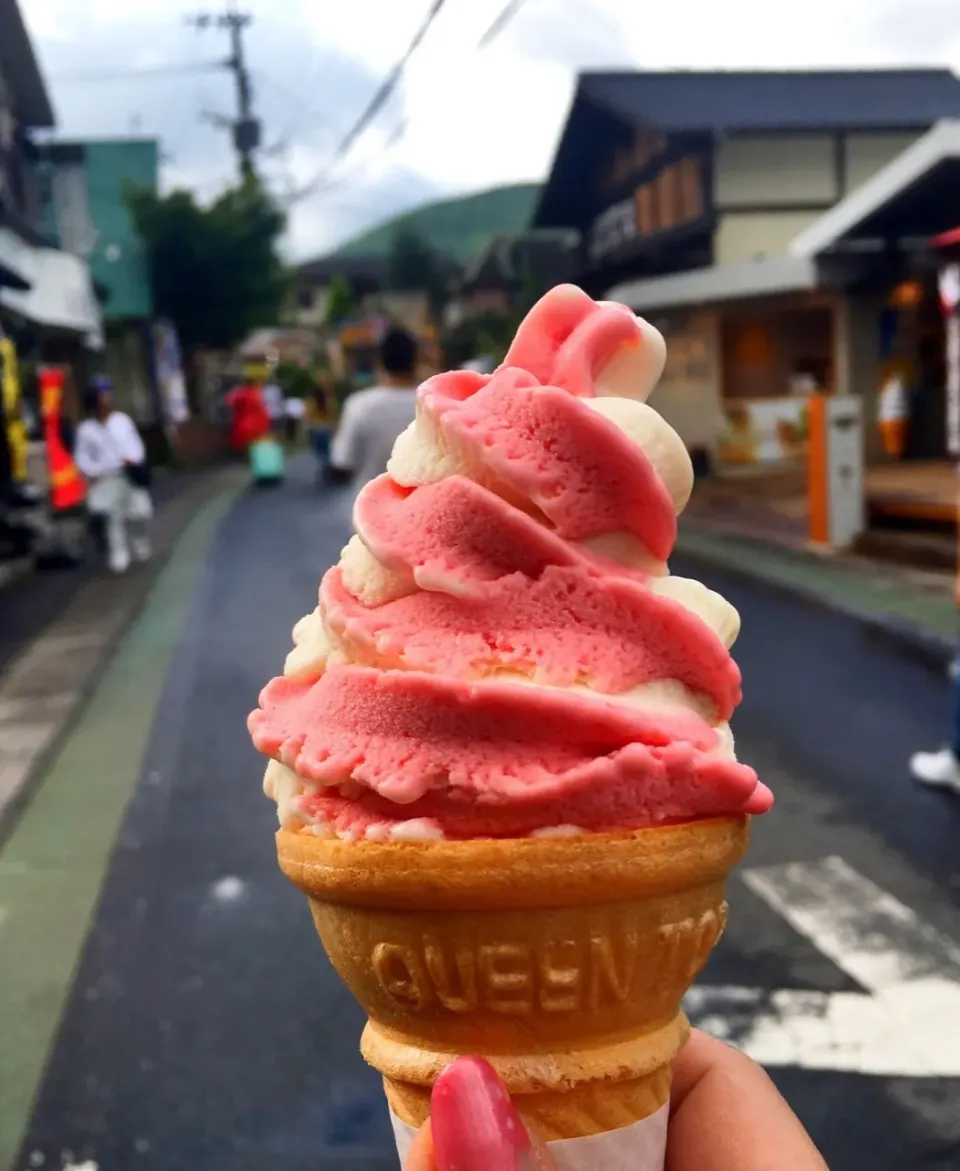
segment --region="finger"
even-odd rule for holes
[[[681,1051],[673,1067],[666,1171],[747,1171],[826,1171],[827,1167],[808,1134],[765,1072],[754,1062],[725,1043],[694,1029],[689,1041]]]
[[[442,1071],[435,1084],[431,1099],[431,1125],[435,1167],[429,1171],[557,1171],[544,1145],[529,1132],[495,1071],[486,1061],[472,1056],[457,1059]]]

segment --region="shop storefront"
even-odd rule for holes
[[[659,325],[670,338],[668,365],[651,402],[674,426],[696,457],[706,451],[713,467],[732,474],[746,469],[803,468],[808,458],[810,403],[825,395],[860,396],[867,459],[886,459],[877,412],[886,387],[900,378],[908,413],[903,459],[929,459],[946,453],[946,338],[937,295],[937,272],[926,242],[956,222],[960,180],[960,120],[960,79],[933,69],[906,79],[896,72],[849,71],[825,83],[823,74],[684,74],[586,75],[582,77],[534,222],[539,227],[576,226],[583,236],[580,282],[593,294],[621,301]],[[836,84],[848,90],[850,102],[838,101]]]

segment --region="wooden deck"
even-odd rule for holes
[[[751,475],[719,476],[697,483],[689,508],[690,517],[727,531],[768,538],[800,548],[808,543],[808,496],[805,469],[795,468],[779,470],[757,470]],[[955,558],[954,530],[957,526],[960,477],[954,464],[947,461],[882,465],[865,469],[864,482],[868,526],[873,531],[890,534],[897,531],[917,538],[944,542],[951,559]]]
[[[868,515],[871,520],[890,520],[913,521],[920,527],[926,522],[938,525],[956,525],[958,513],[958,489],[960,482],[956,465],[948,461],[921,462],[917,461],[878,466],[866,469],[865,486]]]

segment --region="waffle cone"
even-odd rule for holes
[[[679,1003],[722,933],[726,916],[724,881],[747,847],[747,818],[718,819],[620,834],[590,834],[569,838],[351,844],[283,830],[277,835],[281,869],[308,896],[314,921],[330,960],[370,1017],[360,1046],[367,1061],[383,1075],[390,1107],[400,1120],[416,1128],[428,1117],[430,1088],[441,1069],[457,1054],[482,1054],[496,1067],[521,1110],[547,1140],[583,1137],[631,1124],[652,1114],[669,1099],[669,1064],[687,1037],[688,1026]]]

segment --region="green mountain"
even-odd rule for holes
[[[520,233],[529,226],[540,191],[540,184],[526,183],[498,187],[470,195],[434,202],[389,220],[349,240],[332,253],[327,259],[351,257],[387,257],[394,232],[401,227],[412,227],[438,251],[461,263],[466,261],[496,235]]]

